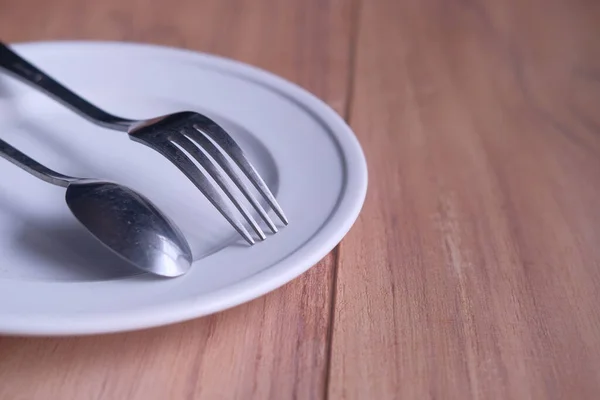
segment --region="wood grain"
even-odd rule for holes
[[[0,338],[0,400],[135,399],[316,399],[324,397],[326,375],[333,264],[337,258],[334,252],[302,277],[263,298],[211,317],[173,326],[132,333],[81,338],[47,339]],[[210,52],[257,65],[294,81],[319,96],[341,113],[345,107],[348,84],[351,2],[335,0],[327,1],[315,0],[283,3],[277,0],[144,2],[131,0],[86,1],[72,0],[27,0],[16,2],[0,0],[0,37],[7,42],[65,39],[124,40],[171,45]]]
[[[600,391],[600,246],[600,115],[597,108],[600,101],[600,7],[596,1],[492,0],[377,0],[362,2],[350,122],[358,134],[368,158],[371,180],[367,203],[357,225],[342,244],[337,282],[329,391],[330,399],[594,399]]]

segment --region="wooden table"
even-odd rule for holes
[[[9,42],[54,39],[105,39],[159,43],[215,53],[262,67],[302,85],[327,102],[350,122],[365,149],[371,181],[367,200],[359,220],[340,246],[307,273],[272,294],[220,314],[176,325],[137,332],[94,337],[38,339],[0,338],[0,399],[276,399],[598,399],[600,393],[600,2],[577,0],[211,0],[139,1],[133,0],[0,0],[0,37]]]

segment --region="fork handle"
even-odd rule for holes
[[[98,125],[108,128],[126,132],[134,121],[121,118],[110,114],[93,105],[76,94],[21,57],[13,51],[4,43],[0,42],[0,68],[6,71],[14,77],[47,94],[81,116]]]

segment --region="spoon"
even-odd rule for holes
[[[153,204],[146,198],[129,188],[112,182],[95,179],[75,178],[58,173],[44,166],[0,139],[0,156],[46,182],[66,188],[66,202],[73,215],[93,236],[115,253],[140,270],[164,277],[174,277],[182,275],[190,269],[192,261],[192,254],[188,243],[178,227],[171,221]]]

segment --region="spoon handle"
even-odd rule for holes
[[[46,167],[4,141],[0,139],[0,156],[18,166],[33,175],[49,183],[63,187],[67,187],[72,182],[73,182],[79,179],[61,174]]]

